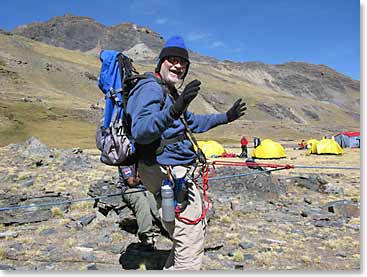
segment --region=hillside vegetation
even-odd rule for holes
[[[237,98],[243,98],[248,106],[247,114],[241,119],[229,125],[223,126],[206,133],[198,135],[198,139],[213,139],[225,144],[238,143],[241,136],[268,138],[284,141],[322,137],[327,134],[333,135],[342,131],[359,131],[359,113],[360,101],[359,82],[341,74],[325,66],[302,63],[290,63],[279,65],[268,65],[254,62],[240,63],[220,61],[191,52],[193,62],[186,83],[196,78],[203,83],[199,97],[190,105],[191,110],[197,113],[225,112]],[[103,95],[97,84],[100,62],[95,48],[84,46],[79,51],[69,45],[62,45],[75,50],[52,46],[35,40],[44,40],[42,35],[57,22],[66,20],[68,16],[54,18],[47,23],[31,24],[17,28],[14,33],[0,32],[0,145],[5,145],[11,142],[21,142],[32,136],[36,136],[50,146],[64,147],[68,146],[88,148],[94,148],[94,136],[98,118],[102,115]],[[140,72],[153,71],[155,66],[154,59],[146,60],[138,58],[140,54],[157,52],[161,38],[151,31],[147,31],[143,37],[137,37],[138,47],[127,49],[118,49],[134,54],[137,58],[135,65]],[[73,17],[74,23],[71,28],[77,28],[79,20],[85,28],[96,25],[85,18]],[[122,24],[120,28],[127,28],[126,32],[143,32],[141,28]],[[56,44],[54,39],[45,42]],[[68,37],[60,36],[59,40],[64,40]],[[123,44],[125,48],[132,45]],[[154,37],[149,39],[145,35]],[[22,36],[27,35],[33,39]]]

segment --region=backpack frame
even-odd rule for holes
[[[99,122],[96,133],[96,146],[101,152],[100,160],[103,164],[114,166],[126,166],[136,163],[135,151],[133,143],[131,140],[129,127],[126,121],[125,109],[127,104],[128,95],[131,89],[135,86],[138,81],[147,77],[138,73],[132,64],[132,60],[120,52],[109,50],[102,50],[100,56],[102,64],[98,84],[100,88],[105,95],[106,100],[103,118]]]

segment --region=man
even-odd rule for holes
[[[298,144],[298,149],[301,150],[308,148],[307,147],[307,143],[306,145],[305,140],[302,139],[301,143]]]
[[[257,148],[261,143],[261,142],[260,138],[256,137],[255,136],[253,140],[254,148]]]
[[[155,72],[150,74],[149,78],[140,80],[130,94],[126,110],[131,122],[131,133],[134,140],[137,154],[139,158],[139,172],[148,190],[154,193],[159,192],[163,181],[169,175],[174,180],[184,180],[195,162],[197,155],[185,129],[185,123],[181,118],[185,119],[186,123],[193,133],[204,132],[219,125],[234,121],[244,114],[246,108],[245,103],[241,103],[241,99],[237,100],[233,106],[224,114],[196,115],[186,110],[197,95],[200,89],[201,82],[197,80],[190,82],[181,93],[175,88],[182,84],[188,72],[190,64],[189,57],[183,38],[175,36],[168,39],[161,51]],[[162,222],[172,239],[173,246],[164,268],[179,270],[200,270],[204,251],[204,239],[206,223],[205,218],[194,224],[188,224],[176,217],[173,222]],[[202,214],[202,200],[198,185],[188,181],[185,185],[187,191],[185,208],[181,211],[180,216],[194,220],[199,219]],[[159,197],[156,202],[161,205]]]
[[[241,149],[242,151],[239,157],[242,158],[247,158],[248,156],[247,148],[248,142],[247,138],[244,135],[241,139],[240,144],[241,142]]]
[[[160,226],[160,218],[155,199],[151,192],[145,190],[144,186],[141,182],[138,174],[135,169],[135,166],[119,167],[121,189],[123,193],[122,197],[125,202],[133,212],[136,217],[138,226],[138,236],[143,246],[154,249],[155,237],[157,234],[155,230],[154,224]]]

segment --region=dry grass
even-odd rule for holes
[[[221,217],[220,221],[225,224],[231,224],[233,221],[231,217],[229,216],[224,215],[224,216]]]
[[[43,226],[41,226],[36,229],[36,233],[39,234],[44,231],[50,228],[48,227],[50,226],[45,225]]]
[[[72,148],[77,146],[83,148],[95,148],[95,138],[96,124],[86,122],[77,118],[70,117],[71,110],[56,108],[50,111],[44,105],[24,103],[14,103],[8,105],[8,108],[4,111],[0,109],[0,119],[12,117],[12,120],[8,121],[7,125],[0,129],[0,146],[4,146],[11,143],[19,143],[24,141],[31,136],[36,136],[44,143],[51,147]],[[57,117],[55,119],[49,119]]]
[[[236,262],[243,262],[244,260],[243,254],[241,250],[236,250],[233,255],[233,260]]]
[[[111,235],[112,242],[119,243],[121,243],[124,239],[123,233],[122,235],[120,232],[113,232]]]
[[[76,210],[80,212],[90,212],[93,208],[94,203],[92,202],[78,202],[80,203],[76,203],[72,205],[72,210]]]
[[[53,59],[57,59],[90,67],[91,66],[97,69],[99,68],[100,64],[99,60],[95,57],[91,55],[87,55],[83,53],[76,51],[68,50],[64,48],[51,46],[46,44],[25,38],[26,37],[17,36],[17,39],[31,46],[33,51],[41,55],[46,56]]]
[[[76,240],[75,239],[70,237],[70,238],[65,239],[64,243],[64,247],[67,249],[72,247],[76,244]]]
[[[0,260],[5,260],[7,257],[7,253],[4,249],[0,249]]]
[[[323,241],[322,244],[324,246],[327,248],[334,250],[339,249],[344,249],[350,247],[357,247],[359,246],[359,242],[354,241],[352,237],[348,236],[344,236],[344,237],[332,240]]]
[[[53,217],[62,218],[64,217],[64,212],[58,207],[53,207],[52,206],[51,211]]]

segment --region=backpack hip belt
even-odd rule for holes
[[[162,139],[159,146],[156,151],[156,155],[160,155],[163,151],[166,145],[172,144],[178,142],[183,141],[188,139],[186,135],[187,134],[179,134],[179,135],[169,139]]]

